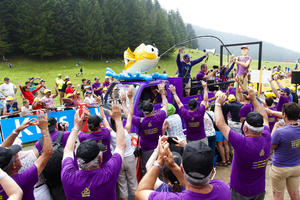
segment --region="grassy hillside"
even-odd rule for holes
[[[70,59],[50,60],[43,61],[37,60],[33,60],[25,58],[15,58],[10,60],[10,64],[11,62],[13,66],[12,70],[8,68],[7,63],[0,63],[1,76],[0,77],[0,83],[2,83],[4,77],[9,77],[11,80],[11,82],[16,84],[18,82],[22,84],[29,79],[27,77],[40,77],[46,80],[46,86],[51,89],[54,89],[55,85],[55,79],[58,73],[60,73],[64,76],[70,76],[73,84],[74,85],[80,84],[83,77],[91,79],[93,83],[93,81],[96,76],[100,77],[101,83],[104,79],[105,73],[105,69],[108,67],[112,68],[115,72],[120,73],[124,69],[124,64],[121,59],[115,60],[111,60],[111,62],[101,61],[93,61],[81,59]],[[175,63],[177,50],[168,57],[162,58],[159,62],[160,70],[157,66],[153,70],[153,72],[157,71],[161,73],[165,68],[169,76],[174,76],[177,70],[176,61]],[[190,53],[193,60],[205,54],[203,52],[198,50],[186,49],[184,53]],[[212,56],[210,55],[207,63],[210,69],[214,65],[219,65],[219,55]],[[263,62],[262,66],[266,65],[267,67],[271,67],[279,64],[283,67],[287,66],[294,67],[295,63],[285,63]],[[78,60],[82,60],[81,61],[83,65],[83,70],[84,76],[76,77],[75,78],[75,74],[78,73],[80,68],[75,66]],[[200,64],[197,65],[192,68],[192,75],[194,76],[200,68]],[[255,59],[251,65],[251,69],[257,69],[257,62]],[[20,96],[21,95],[17,95],[17,99],[20,100]],[[56,103],[58,103],[58,98],[56,98]]]

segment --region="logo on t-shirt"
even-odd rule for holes
[[[261,157],[265,155],[264,149],[263,148],[260,152],[260,154],[259,154]]]
[[[291,144],[292,148],[299,148],[300,146],[300,139],[292,141],[291,140]]]
[[[90,190],[89,189],[91,185],[90,183],[89,187],[86,187],[81,193],[83,198],[84,197],[90,197]]]
[[[191,120],[194,121],[194,117],[192,117]]]
[[[148,126],[148,127],[152,127],[152,125],[149,121]]]

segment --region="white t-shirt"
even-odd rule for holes
[[[11,83],[8,84],[4,83],[0,85],[0,91],[6,96],[10,96],[15,97],[15,94],[14,89],[18,88],[13,84]]]
[[[185,137],[182,126],[182,122],[181,118],[178,114],[175,114],[168,116],[166,120],[169,124],[169,126],[167,130],[167,135],[170,137],[176,137],[180,140],[185,139]]]
[[[132,138],[130,134],[129,135],[126,129],[124,129],[126,144],[126,148],[124,153],[124,157],[127,157],[133,155],[134,149],[132,146]],[[116,147],[116,132],[112,130],[110,133],[111,135],[111,139],[110,143],[112,147],[111,149],[112,153],[113,153]]]
[[[31,115],[33,110],[31,105],[29,105],[29,108],[26,108],[24,105],[21,109],[21,112],[27,115]]]
[[[214,112],[210,111],[206,111],[208,112],[205,112],[204,119],[204,126],[205,132],[207,137],[213,136],[217,135],[216,134],[213,123],[212,118],[214,121]],[[211,118],[209,117],[210,114]],[[209,112],[209,115],[208,114]]]

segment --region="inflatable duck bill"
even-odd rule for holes
[[[125,72],[130,73],[143,73],[152,70],[157,64],[160,58],[159,56],[158,58],[158,49],[155,47],[151,45],[146,45],[142,43],[132,52],[129,47],[124,53],[125,71]]]

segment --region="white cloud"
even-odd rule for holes
[[[287,0],[283,1],[275,0],[246,0],[248,1],[235,0],[159,0],[162,7],[168,10],[172,9],[176,10],[178,9],[186,23],[191,23],[206,28],[243,35],[270,42],[276,45],[285,47],[300,52],[300,26],[298,21],[300,14],[299,15],[300,1],[296,0]]]

